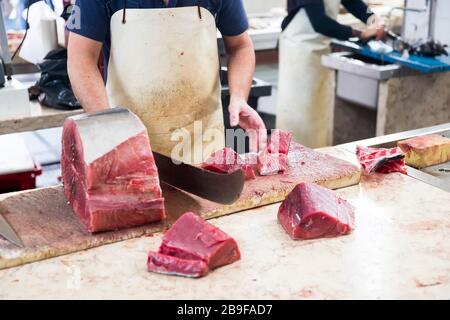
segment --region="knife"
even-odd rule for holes
[[[244,188],[245,178],[244,173],[240,170],[231,174],[221,174],[209,171],[193,166],[182,163],[177,165],[171,158],[156,152],[153,152],[161,181],[176,188],[180,189],[189,193],[214,202],[225,205],[235,203],[240,197]]]
[[[407,42],[403,40],[404,39],[392,31],[391,30],[387,30],[386,33],[387,37],[391,39],[393,42],[393,47],[396,51],[403,52],[404,50],[408,50],[408,52],[411,48],[411,47]]]
[[[9,224],[3,217],[0,213],[0,235],[10,242],[20,247],[24,247],[24,245],[22,241],[13,229]]]

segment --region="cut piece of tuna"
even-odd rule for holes
[[[252,167],[256,167],[258,163],[258,158],[259,154],[255,152],[253,153],[248,153],[240,155],[243,161],[243,163]]]
[[[248,165],[244,165],[242,168],[242,169],[244,173],[246,181],[247,180],[252,180],[256,179],[256,176],[254,171],[252,167],[253,166]]]
[[[116,108],[106,112],[90,115],[84,115],[68,118],[64,124],[62,139],[62,173],[65,195],[77,216],[89,232],[99,232],[139,226],[165,219],[164,201],[160,185],[157,168],[154,161],[146,128],[138,118],[127,109]]]
[[[340,198],[332,191],[312,183],[301,183],[291,192],[281,206],[278,213],[278,219],[280,223],[293,240],[304,239],[312,239],[334,237],[349,234],[355,227],[354,208],[346,201]]]
[[[287,170],[288,164],[288,159],[287,155],[283,154],[271,154],[266,152],[259,155],[258,160],[258,171],[261,176],[266,176],[275,175],[283,173]]]
[[[267,148],[267,151],[272,154],[283,154],[288,155],[292,138],[292,133],[277,129],[272,131],[272,134],[269,140]]]
[[[250,165],[246,163],[244,159],[231,148],[225,148],[212,154],[202,167],[203,169],[219,173],[231,174],[241,169],[244,172],[246,180],[251,180],[256,178],[253,169]]]
[[[148,256],[148,271],[162,274],[180,276],[195,278],[199,278],[204,276],[208,274],[209,270],[208,265],[204,261],[200,260],[188,260],[179,258],[172,256],[160,254],[161,253],[150,252]]]
[[[400,148],[394,148],[388,149],[357,146],[357,150],[356,151],[359,162],[363,169],[364,173],[369,175],[376,172],[386,174],[396,172],[407,174],[407,171],[405,163],[405,156]]]
[[[444,163],[450,161],[450,139],[446,137],[436,134],[432,135],[417,137],[399,142],[398,145],[406,155],[406,159],[405,160],[407,165],[420,169]]]
[[[230,264],[240,259],[240,253],[236,241],[218,228],[208,223],[204,220],[193,213],[187,213],[180,217],[176,222],[164,236],[159,252],[161,254],[167,255],[187,260],[197,260],[204,261],[208,266],[210,270],[226,265]]]
[[[266,176],[275,175],[283,173],[287,170],[288,166],[288,155],[292,138],[292,133],[287,132],[277,129],[272,131],[272,134],[268,142],[267,148],[258,156],[258,171],[261,176]]]

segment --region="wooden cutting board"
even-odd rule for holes
[[[0,237],[0,269],[7,268],[92,248],[145,235],[150,236],[167,228],[181,215],[188,211],[194,212],[206,219],[214,218],[282,201],[291,190],[300,182],[314,182],[332,189],[337,189],[358,184],[361,177],[360,169],[352,164],[334,157],[308,149],[298,144],[294,144],[289,155],[289,171],[283,175],[264,177],[259,177],[255,180],[247,181],[241,199],[232,205],[224,206],[199,198],[163,184],[163,193],[166,200],[166,208],[168,219],[163,222],[137,228],[91,235],[85,231],[65,199],[62,186],[19,193],[10,196],[0,201],[0,212],[12,226],[24,242],[26,248],[19,248]]]

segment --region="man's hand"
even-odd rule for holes
[[[250,151],[256,152],[265,148],[267,137],[267,132],[264,123],[256,111],[247,104],[247,99],[251,88],[255,66],[255,54],[253,44],[247,32],[236,36],[225,36],[224,40],[229,57],[228,66],[228,76],[231,99],[229,108],[231,120],[230,121],[232,127],[240,125],[248,133],[250,140]]]
[[[239,125],[242,128],[246,131],[249,137],[250,143],[250,152],[257,152],[265,148],[267,143],[267,131],[265,125],[263,121],[257,112],[251,107],[247,103],[244,99],[232,99],[229,106],[230,121],[231,126],[235,127]]]
[[[386,31],[386,27],[385,22],[376,15],[374,14],[369,18],[367,22],[367,26],[361,33],[361,38],[365,40],[375,39],[376,40],[381,40],[385,37]]]

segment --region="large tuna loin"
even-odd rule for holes
[[[336,196],[334,192],[312,183],[302,183],[293,190],[282,204],[279,210],[278,219],[280,223],[291,237],[293,240],[304,239],[312,239],[332,237],[349,234],[355,227],[354,209],[348,202]]]
[[[164,203],[158,175],[146,129],[140,120],[127,109],[116,108],[108,111],[90,115],[84,115],[68,118],[64,124],[62,140],[62,173],[65,194],[75,213],[89,232],[107,231],[139,226],[165,219]]]
[[[240,253],[236,241],[225,233],[194,214],[189,212],[183,215],[165,234],[158,253],[150,252],[148,258],[148,270],[152,272],[196,278],[206,275],[209,271],[232,263],[240,259]]]

